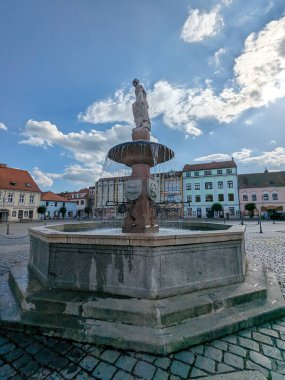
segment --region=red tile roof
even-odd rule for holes
[[[0,164],[0,189],[16,190],[32,192],[41,192],[39,188],[36,183],[31,176],[28,171],[19,169],[11,168],[3,164]]]
[[[48,192],[42,192],[41,195],[41,200],[44,201],[52,201],[63,202],[67,202],[69,201],[65,198],[61,196],[50,191],[46,191]]]
[[[231,160],[227,161],[217,161],[206,163],[197,164],[189,165],[191,164],[186,164],[183,169],[183,171],[190,171],[209,170],[213,169],[232,168],[236,168],[237,166],[234,160]]]

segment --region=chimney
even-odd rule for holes
[[[7,164],[1,163],[0,164],[0,168],[7,168]]]

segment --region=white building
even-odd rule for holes
[[[191,204],[185,206],[185,217],[191,217],[204,218],[211,215],[211,208],[214,203],[220,203],[223,209],[222,215],[233,217],[239,217],[240,213],[238,187],[237,166],[234,160],[214,162],[190,165],[185,165],[183,171],[183,187],[184,201]]]
[[[41,191],[31,176],[28,171],[7,167],[7,164],[0,164],[0,222],[6,221],[29,220],[37,219],[38,216],[37,209],[40,203]]]

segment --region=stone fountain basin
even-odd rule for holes
[[[43,285],[49,288],[76,290],[105,293],[116,295],[149,299],[156,299],[244,281],[245,265],[244,226],[238,225],[233,226],[216,224],[217,230],[213,230],[215,224],[208,224],[211,229],[206,231],[187,231],[186,229],[161,233],[142,234],[114,232],[109,233],[85,231],[86,227],[96,227],[96,223],[82,223],[30,228],[31,247],[28,267],[33,272]],[[183,224],[185,229],[188,223]]]
[[[174,157],[174,152],[169,148],[164,145],[152,142],[144,141],[134,141],[132,142],[128,142],[117,145],[110,149],[108,153],[108,158],[109,158],[116,162],[125,164],[130,167],[137,164],[146,164],[152,167],[158,164],[166,162]]]

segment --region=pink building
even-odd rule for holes
[[[238,176],[239,190],[240,210],[245,213],[245,205],[248,203],[255,203],[257,212],[265,216],[267,213],[285,211],[285,171],[273,172],[269,172],[266,169],[264,173],[243,174]]]

